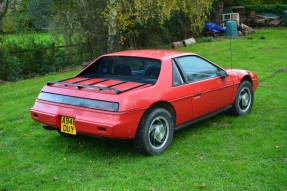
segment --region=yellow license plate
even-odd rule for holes
[[[69,134],[77,135],[76,134],[75,119],[70,117],[62,116],[61,119],[61,132]]]

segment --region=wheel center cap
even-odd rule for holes
[[[155,139],[159,142],[161,142],[164,137],[164,136],[166,133],[166,131],[163,125],[158,125],[155,130]]]
[[[242,97],[242,105],[247,106],[249,102],[249,95],[248,94],[244,94]]]

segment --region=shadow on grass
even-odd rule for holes
[[[211,128],[216,127],[214,128],[226,127],[231,126],[231,123],[228,121],[232,121],[232,119],[237,117],[238,116],[234,116],[228,113],[228,110],[227,112],[216,115],[212,117],[196,123],[180,130],[175,133],[175,135],[179,134],[189,133],[193,133],[202,132],[202,130],[207,131]]]
[[[59,149],[58,151],[60,152],[64,150],[64,152],[66,152],[70,154],[79,153],[85,153],[86,156],[91,156],[92,158],[95,156],[99,157],[102,156],[104,157],[109,156],[119,156],[123,157],[128,155],[141,156],[135,152],[133,148],[133,145],[132,140],[120,140],[104,138],[92,137],[80,135],[74,136],[62,136],[58,134],[55,131],[55,135],[49,140],[50,143],[46,145],[50,147],[56,147],[53,149]],[[55,146],[58,145],[57,147]]]
[[[65,153],[66,155],[79,154],[83,155],[92,160],[96,157],[99,159],[104,159],[108,157],[115,158],[113,157],[129,158],[127,157],[138,158],[142,158],[147,156],[137,153],[133,148],[133,140],[119,140],[106,138],[90,137],[81,135],[73,136],[62,136],[56,132],[42,132],[45,133],[49,133],[54,134],[47,139],[45,144],[41,145],[42,149],[50,150],[50,152],[59,153]],[[226,119],[233,117],[227,114],[220,114],[209,119],[195,124],[176,132],[174,136],[173,145],[178,145],[178,141],[180,142],[184,139],[197,139],[193,135],[201,135],[207,134],[211,131],[214,131],[214,127],[217,130],[224,128],[229,128],[229,122],[226,122]]]

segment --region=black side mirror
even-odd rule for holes
[[[227,78],[227,74],[228,75],[226,71],[222,70],[219,71],[219,75],[223,80],[226,76]]]

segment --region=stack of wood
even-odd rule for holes
[[[247,24],[250,26],[276,26],[280,25],[281,21],[279,16],[272,16],[260,15],[255,12],[257,11],[251,11],[249,15],[247,20]]]

